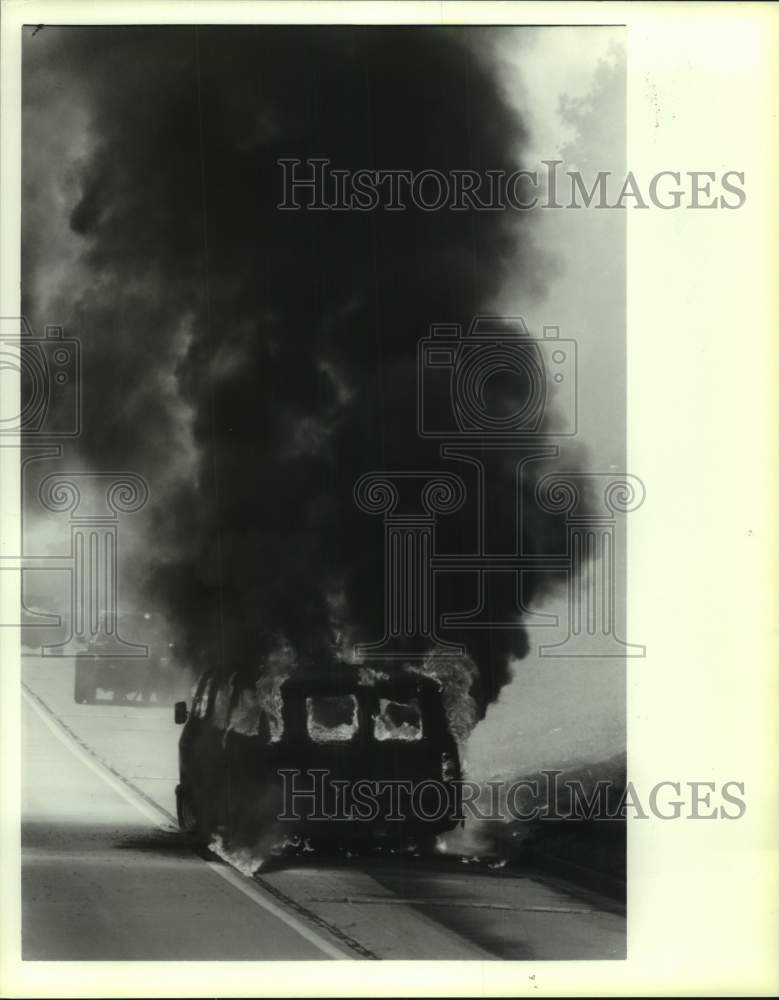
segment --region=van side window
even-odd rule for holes
[[[262,705],[255,685],[251,684],[242,687],[237,693],[230,715],[229,726],[230,730],[245,736],[259,736],[262,743],[267,743],[270,738],[270,728],[267,714]]]
[[[233,684],[232,677],[228,683],[223,682],[217,685],[213,697],[213,707],[210,713],[210,720],[212,725],[221,730],[227,727]]]
[[[209,677],[200,686],[194,697],[192,707],[192,716],[198,719],[205,719],[208,713],[209,704],[214,683],[214,678]]]

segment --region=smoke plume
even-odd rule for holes
[[[315,27],[48,28],[25,41],[25,182],[23,303],[34,323],[59,322],[82,341],[84,414],[80,456],[94,468],[131,468],[149,479],[151,523],[141,552],[146,592],[170,616],[193,665],[248,669],[287,648],[294,663],[329,663],[340,630],[352,641],[375,641],[384,633],[383,525],[354,506],[353,485],[367,471],[452,469],[474,486],[469,468],[443,465],[438,442],[420,438],[416,421],[417,343],[433,322],[463,322],[490,310],[507,281],[530,300],[543,292],[540,258],[532,243],[532,213],[456,211],[282,212],[280,158],[326,157],[335,169],[517,170],[527,136],[490,66],[490,34],[484,29]],[[507,681],[510,658],[525,653],[526,637],[519,627],[492,631],[446,630],[445,639],[464,643],[479,673],[475,692],[481,711]],[[491,503],[493,539],[504,523],[506,551],[516,547],[515,466],[507,460],[493,469]],[[522,541],[528,552],[559,551],[562,525],[533,506],[534,477],[528,475]],[[464,572],[441,581],[444,609],[465,612],[475,601],[474,580]],[[461,547],[473,537],[474,504],[442,520],[440,544]],[[514,595],[489,594],[490,612],[497,621],[515,617]],[[525,603],[548,583],[541,575],[525,580]],[[430,405],[451,406],[444,393]]]

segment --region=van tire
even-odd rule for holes
[[[180,829],[186,833],[193,836],[197,835],[200,831],[200,824],[190,796],[179,783],[175,790],[177,819]]]

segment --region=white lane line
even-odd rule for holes
[[[433,897],[399,897],[346,896],[342,897],[307,897],[306,902],[357,905],[385,905],[432,906],[451,908],[464,908],[522,912],[568,914],[597,915],[598,911],[589,909],[554,906],[527,906],[481,901]]]
[[[156,827],[169,831],[173,828],[169,816],[161,809],[157,809],[117,778],[94,757],[80,746],[70,734],[57,723],[56,718],[37,701],[26,689],[22,688],[22,694],[25,700],[55,737],[82,763],[97,775],[128,803],[132,805]],[[331,958],[341,960],[353,960],[353,956],[341,950],[277,905],[269,901],[253,883],[230,868],[205,860],[206,865],[218,876],[240,891],[257,905],[274,916]]]
[[[98,776],[122,798],[143,814],[145,818],[155,826],[167,831],[174,829],[170,819],[162,810],[155,809],[149,802],[137,795],[123,782],[118,779],[93,756],[81,747],[66,730],[62,728],[46,710],[23,688],[22,693],[25,700],[53,735],[83,764]]]
[[[252,882],[229,867],[219,866],[214,862],[205,861],[209,868],[255,902],[289,926],[331,958],[341,960],[354,960],[352,956],[332,945],[318,934],[301,923],[282,909],[264,898]]]

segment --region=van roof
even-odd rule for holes
[[[374,690],[386,695],[398,697],[411,697],[424,691],[440,691],[440,685],[432,678],[405,670],[385,671],[389,676],[368,680],[364,679],[354,667],[342,670],[337,668],[324,671],[305,670],[296,672],[285,681],[282,688],[285,693],[304,693],[317,694],[355,693],[365,690]]]

